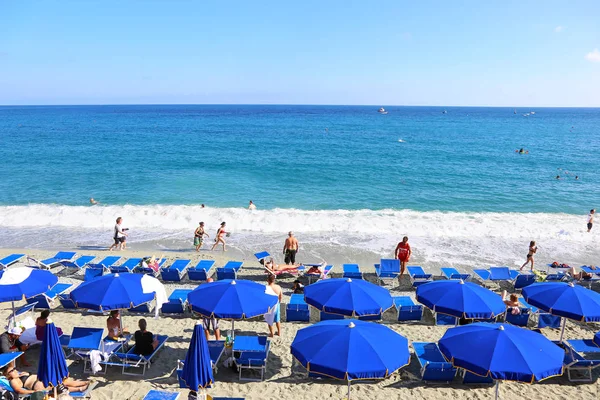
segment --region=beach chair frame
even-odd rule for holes
[[[433,281],[432,274],[425,272],[421,266],[407,266],[406,268],[413,287],[415,288],[419,286]]]
[[[127,353],[115,352],[114,356],[119,360],[114,362],[106,362],[105,365],[114,366],[120,366],[122,369],[122,375],[141,376],[145,375],[146,370],[150,368],[154,358],[164,346],[169,337],[165,335],[158,335],[158,341],[159,343],[153,353],[147,356],[134,354],[135,345],[131,347]],[[129,370],[133,370],[140,367],[143,371],[141,373],[129,372]]]
[[[378,282],[382,287],[389,283],[393,286],[394,282],[397,282],[401,271],[400,260],[396,259],[381,259],[379,264],[375,264],[374,266]]]
[[[234,361],[238,370],[238,379],[241,381],[263,381],[267,366],[268,357],[271,345],[271,341],[267,340],[266,348],[265,351],[260,351],[256,352],[252,351],[248,351],[240,352],[239,357],[234,357]],[[258,370],[260,373],[260,379],[244,377],[242,375],[243,370]]]

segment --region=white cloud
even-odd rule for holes
[[[564,31],[565,27],[561,26],[558,26],[554,28],[554,32],[556,33],[560,33]]]
[[[598,48],[596,48],[591,52],[590,52],[585,55],[585,59],[591,62],[595,62],[600,63],[600,52]]]

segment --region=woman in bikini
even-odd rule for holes
[[[529,250],[527,255],[527,259],[520,269],[521,270],[530,262],[531,266],[530,270],[533,271],[534,265],[534,255],[537,251],[536,241],[531,241],[529,246]]]
[[[277,275],[277,272],[282,273],[280,272],[291,271],[297,271],[298,267],[297,265],[283,265],[285,264],[278,265],[280,264],[275,264],[274,260],[272,257],[267,261],[265,263],[265,259],[261,259],[259,262],[267,269],[269,273],[276,275]]]
[[[215,238],[215,242],[212,247],[211,251],[220,243],[222,243],[224,253],[226,250],[226,243],[224,239],[224,237],[229,234],[225,230],[226,223],[222,222],[220,227],[217,231],[216,237]]]
[[[42,391],[46,390],[43,383],[38,379],[37,375],[24,372],[19,372],[16,368],[8,366],[4,371],[4,376],[10,384],[14,392],[20,395],[26,395],[31,394],[37,391]],[[85,391],[90,383],[86,381],[75,380],[69,377],[68,377],[62,382],[63,389],[58,391],[61,393],[66,390],[73,391]]]

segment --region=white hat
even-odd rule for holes
[[[15,335],[19,335],[19,337],[22,333],[22,332],[21,328],[17,327],[13,327],[7,332],[10,334]]]

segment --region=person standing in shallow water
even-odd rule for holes
[[[294,237],[293,232],[290,231],[288,234],[288,239],[287,237],[284,244],[283,253],[285,256],[284,260],[286,265],[295,264],[295,258],[298,251],[299,243],[298,245],[298,240]]]
[[[587,228],[587,232],[590,232],[593,226],[593,220],[595,213],[595,209],[591,209],[589,214],[588,217]]]
[[[226,251],[226,243],[224,239],[224,238],[227,234],[228,237],[228,232],[225,231],[226,222],[222,222],[220,227],[217,231],[215,239],[215,243],[213,245],[211,249],[211,251],[220,243],[222,243],[223,249],[223,251]]]
[[[199,227],[195,230],[194,237],[194,243],[197,253],[203,244],[205,234],[208,239],[209,235],[205,232],[204,227],[204,222],[199,222]]]
[[[537,249],[536,243],[535,241],[531,241],[530,243],[526,261],[522,266],[520,269],[521,271],[530,262],[531,266],[530,270],[533,271],[534,265],[534,255],[537,251],[538,247]]]

